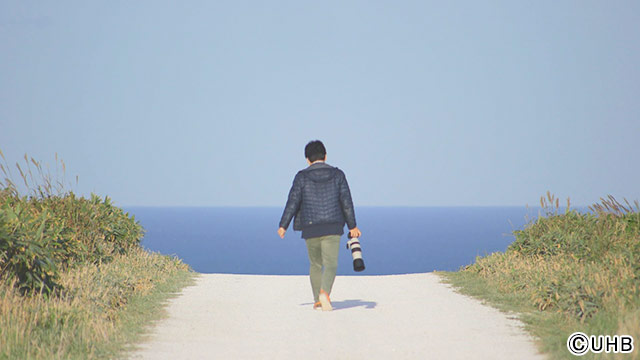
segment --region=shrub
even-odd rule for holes
[[[35,183],[30,164],[25,155],[26,171],[17,165],[30,196],[21,196],[6,166],[0,165],[5,177],[0,183],[0,279],[10,280],[16,278],[16,285],[24,294],[37,291],[48,293],[60,288],[58,272],[77,263],[84,262],[109,262],[115,254],[123,254],[138,245],[144,233],[140,224],[121,209],[114,206],[108,196],[103,199],[92,193],[90,199],[78,197],[71,191],[63,192],[62,181],[53,181],[49,174],[43,173],[41,164],[31,159],[42,179],[39,183]],[[59,184],[55,188],[50,184]]]
[[[55,243],[59,238],[61,227],[51,225],[51,217],[48,211],[35,212],[22,202],[16,202],[12,205],[6,201],[0,208],[0,278],[10,278],[14,276],[18,278],[18,286],[23,290],[33,290],[40,289],[48,293],[57,286],[56,280],[58,271],[55,259],[60,256],[61,250]]]
[[[560,214],[557,199],[548,194],[540,200],[545,214],[514,233],[516,239],[504,253],[496,253],[486,257],[476,259],[476,263],[466,267],[465,271],[474,272],[495,284],[504,293],[522,293],[540,310],[554,309],[582,322],[603,310],[623,313],[640,307],[640,210],[636,201],[636,211],[627,203],[625,207],[610,196],[591,206],[589,213],[580,213],[568,207],[564,214]]]

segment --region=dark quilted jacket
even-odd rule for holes
[[[346,222],[349,229],[356,227],[355,213],[350,191],[344,172],[337,168],[324,163],[316,163],[298,172],[294,179],[280,223],[280,227],[287,229],[293,217],[295,217],[293,229],[298,231],[303,230],[305,226],[328,224],[339,224],[342,228]]]

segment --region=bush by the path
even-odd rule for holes
[[[178,259],[145,251],[139,244],[144,230],[135,219],[113,204],[108,197],[101,198],[93,194],[89,200],[64,190],[63,182],[44,172],[40,163],[25,156],[25,166],[16,165],[25,186],[22,194],[12,177],[8,165],[0,163],[0,207],[0,359],[83,359],[110,358],[121,356],[127,345],[137,340],[150,320],[160,316],[163,301],[188,283],[194,274],[189,267]]]
[[[109,262],[115,254],[123,254],[139,244],[143,234],[142,228],[133,216],[129,216],[123,210],[112,205],[108,197],[102,199],[93,194],[91,199],[78,198],[72,192],[60,197],[32,198],[20,197],[3,188],[0,192],[0,278],[10,282],[15,276],[17,286],[24,291],[38,291],[49,292],[59,287],[59,272],[78,262]]]
[[[581,321],[591,317],[601,310],[634,309],[640,305],[640,213],[629,206],[624,207],[612,198],[595,205],[593,213],[581,213],[570,209],[560,215],[556,209],[545,206],[548,215],[540,217],[534,222],[527,225],[524,230],[515,231],[516,240],[510,245],[505,253],[498,253],[479,259],[465,270],[477,273],[481,276],[494,279],[504,291],[526,292],[533,303],[541,310],[559,310]],[[605,206],[613,210],[607,212]]]
[[[571,357],[565,346],[568,335],[575,331],[582,331],[588,334],[601,335],[628,334],[640,341],[640,207],[636,201],[634,206],[626,202],[622,205],[611,196],[590,207],[591,212],[583,213],[573,210],[560,211],[557,199],[550,194],[540,200],[544,214],[521,230],[514,232],[516,239],[505,251],[477,258],[475,262],[454,273],[444,273],[445,277],[464,292],[490,300],[494,304],[526,313],[525,317],[533,333],[543,339],[544,347],[559,358]],[[584,358],[597,358],[606,354],[589,354]],[[640,358],[636,349],[634,358]]]
[[[40,292],[47,293],[60,289],[59,272],[63,271],[77,263],[92,262],[109,262],[115,254],[124,254],[132,248],[138,246],[143,234],[143,229],[139,223],[121,209],[114,206],[108,196],[103,199],[93,194],[90,199],[75,196],[73,192],[65,190],[64,180],[52,176],[50,172],[45,170],[40,162],[25,155],[23,165],[15,164],[21,178],[21,182],[16,182],[12,177],[11,169],[0,150],[0,157],[4,160],[4,164],[0,163],[0,244],[0,279],[11,281],[15,278],[15,284],[24,293]],[[63,161],[56,156],[56,176],[64,175],[66,167]],[[23,183],[23,196],[17,183]]]
[[[13,282],[0,281],[0,359],[93,359],[120,358],[130,345],[140,339],[150,321],[161,318],[163,302],[191,281],[194,275],[186,264],[175,258],[147,252],[138,246],[123,254],[116,254],[109,263],[82,263],[59,274],[58,281],[64,289],[56,296],[43,296],[39,294],[23,295]]]

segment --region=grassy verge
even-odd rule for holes
[[[0,359],[88,359],[125,357],[128,349],[141,338],[145,326],[162,315],[161,307],[166,299],[190,282],[196,274],[185,264],[175,258],[147,252],[140,245],[144,230],[135,218],[114,205],[109,198],[92,194],[90,198],[79,197],[64,188],[64,178],[55,177],[39,162],[25,155],[23,165],[15,164],[22,181],[14,181],[8,164],[0,162],[0,209]],[[59,159],[64,177],[64,162]],[[56,155],[56,174],[58,174],[58,160]],[[0,158],[4,160],[4,156],[0,150]]]
[[[559,214],[557,200],[553,208],[554,198],[548,194],[548,201],[542,201],[546,214],[526,226],[524,230],[515,232],[516,240],[504,253],[496,253],[483,257],[478,257],[474,263],[455,272],[438,272],[442,277],[462,293],[479,298],[504,311],[516,313],[525,325],[527,331],[537,338],[538,348],[552,359],[574,359],[565,345],[570,334],[579,331],[589,335],[630,335],[634,337],[634,352],[630,354],[587,353],[582,359],[640,359],[640,258],[640,213],[622,205],[611,198],[593,206],[592,213],[584,214],[568,210],[563,214]]]
[[[146,326],[152,321],[161,317],[163,303],[176,292],[191,282],[195,274],[178,259],[147,252],[140,248],[115,257],[110,263],[96,264],[81,264],[61,274],[60,281],[65,290],[58,296],[23,296],[12,283],[0,284],[0,355],[1,359],[88,359],[124,357],[133,344],[142,339]]]

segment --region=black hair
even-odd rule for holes
[[[323,144],[320,140],[313,140],[308,143],[305,147],[305,156],[309,161],[313,162],[319,160],[323,160],[326,155],[326,150]]]

